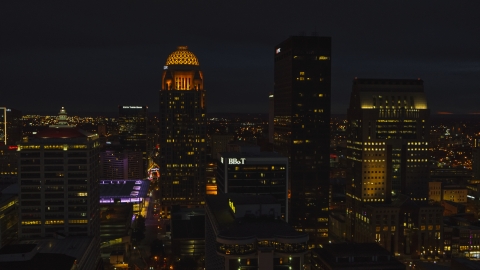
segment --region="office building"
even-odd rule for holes
[[[436,259],[444,257],[443,216],[442,218],[443,207],[439,205],[430,205],[425,201],[418,201],[408,200],[400,205],[398,225],[399,230],[394,234],[398,238],[400,242],[398,251],[395,252],[411,256],[413,258]],[[379,213],[382,219],[385,213]],[[380,231],[383,231],[382,227],[380,224]]]
[[[0,177],[7,177],[12,176],[16,177],[16,176],[18,172],[18,154],[17,150],[18,148],[16,145],[12,145],[8,146],[0,145]]]
[[[428,182],[429,188],[429,201],[436,202],[449,201],[457,203],[461,203],[466,204],[467,200],[468,191],[467,187],[455,185],[445,185],[441,182],[436,181]]]
[[[224,152],[218,154],[216,179],[219,193],[231,193],[255,195],[272,195],[281,206],[281,218],[288,222],[288,177],[288,158],[281,156],[277,153],[273,152]]]
[[[232,134],[213,134],[209,137],[211,137],[210,142],[211,155],[211,159],[216,160],[217,158],[217,154],[220,152],[225,152],[227,151],[227,147],[230,142],[234,140],[234,135]]]
[[[139,152],[143,155],[137,162],[142,168],[140,177],[136,176],[132,178],[145,178],[147,170],[148,160],[147,136],[148,106],[127,106],[123,105],[118,107],[119,109],[119,114],[118,123],[120,143],[123,150],[127,150],[131,152]],[[150,148],[153,148],[153,142],[150,143]]]
[[[0,197],[0,248],[12,242],[17,238],[18,226],[18,194],[5,194],[1,190]]]
[[[101,173],[101,179],[111,180],[116,179],[140,179],[144,178],[145,172],[143,153],[140,151],[131,151],[126,149],[116,148],[108,149],[100,153]]]
[[[178,206],[174,206],[172,209],[171,218],[171,235],[172,253],[176,256],[204,257],[205,253],[205,208],[182,208]]]
[[[480,138],[479,136],[475,136],[474,139],[472,149],[472,164],[473,176],[475,180],[480,180]]]
[[[23,127],[22,116],[22,112],[11,108],[0,107],[0,146],[12,146],[16,145],[18,141],[22,140],[22,131]]]
[[[214,196],[207,196],[205,211],[205,268],[211,270],[223,269],[227,270],[238,269],[259,269],[263,270],[284,269],[300,270],[304,268],[305,260],[304,256],[308,250],[308,234],[297,231],[280,218],[280,206],[272,196],[266,195],[224,194],[219,194]]]
[[[291,192],[289,222],[295,228],[309,233],[311,248],[328,241],[329,191],[329,176],[331,89],[331,37],[303,36],[295,36],[287,39],[275,47],[274,56],[274,137],[274,150],[289,158],[289,188]]]
[[[58,125],[52,126],[39,132],[18,145],[19,156],[19,171],[18,175],[20,187],[19,202],[19,238],[53,237],[57,235],[70,236],[84,236],[95,237],[98,245],[99,217],[99,147],[98,136],[64,123]]]
[[[408,195],[412,200],[427,200],[429,171],[428,167],[429,153],[428,141],[429,137],[429,114],[422,80],[362,79],[354,78],[348,114],[347,141],[347,160],[349,169],[346,188],[347,217],[346,234],[348,240],[355,240],[357,236],[355,227],[363,220],[361,209],[363,204],[387,204],[400,194]]]
[[[166,207],[177,204],[184,205],[196,205],[204,203],[206,175],[206,114],[205,93],[203,81],[203,75],[197,57],[184,46],[179,46],[177,50],[169,55],[164,68],[160,93],[160,112],[159,116],[160,134],[159,138],[160,152],[159,164],[160,176],[160,197],[162,206]]]

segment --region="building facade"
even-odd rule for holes
[[[177,204],[184,205],[194,205],[203,203],[205,194],[206,168],[206,115],[205,92],[203,82],[203,76],[197,57],[184,46],[179,46],[177,50],[169,55],[165,64],[160,93],[160,112],[159,116],[160,134],[159,138],[160,150],[160,162],[159,166],[160,174],[160,192],[161,204],[166,207]]]
[[[145,168],[143,162],[143,153],[138,151],[134,151],[117,149],[111,150],[106,150],[100,153],[101,171],[101,179],[111,180],[112,179],[140,179],[144,178]]]
[[[0,146],[12,146],[16,145],[18,141],[22,140],[22,127],[23,129],[22,115],[21,111],[15,109],[4,107],[0,107]]]
[[[422,80],[403,80],[359,79],[353,80],[353,87],[348,111],[347,144],[347,156],[349,171],[346,188],[347,218],[346,232],[347,239],[354,241],[358,216],[364,203],[375,204],[387,204],[400,194],[408,195],[412,200],[426,200],[428,196],[428,187],[429,171],[428,167],[429,153],[428,141],[429,137],[429,114]]]
[[[329,158],[331,95],[331,37],[303,36],[295,36],[287,39],[275,47],[274,58],[274,93],[273,97],[274,109],[274,150],[289,158],[289,170],[290,208],[289,221],[295,228],[309,233],[311,248],[328,241],[329,191]]]
[[[281,204],[281,218],[288,222],[288,158],[280,156],[278,153],[270,152],[259,152],[255,153],[241,152],[224,152],[218,154],[216,179],[219,193],[234,193],[256,195],[272,195]]]
[[[266,195],[224,194],[219,194],[215,196],[207,196],[205,211],[205,267],[210,270],[257,269],[265,270],[284,269],[300,270],[305,268],[305,255],[308,250],[307,244],[308,234],[297,231],[284,221],[277,218],[280,214],[280,206],[272,196]]]
[[[148,150],[153,147],[153,142],[148,143],[147,138],[148,112],[148,106],[129,106],[123,105],[119,107],[119,114],[118,123],[120,142],[123,149],[132,152],[140,152],[142,155],[140,159],[135,163],[141,164],[142,168],[140,177],[136,176],[134,178],[136,179],[145,177],[147,171],[148,159]]]
[[[19,238],[53,237],[57,235],[72,236],[82,236],[99,237],[99,144],[97,135],[88,133],[75,127],[62,125],[60,126],[52,126],[29,138],[18,145],[19,157],[19,171],[18,175],[20,187],[19,202]]]

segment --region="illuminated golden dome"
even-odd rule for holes
[[[176,51],[175,51],[168,56],[165,66],[174,65],[194,65],[199,66],[199,62],[197,58],[192,52],[188,51],[188,47],[186,46],[178,46]]]

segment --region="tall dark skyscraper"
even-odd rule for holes
[[[416,201],[426,201],[428,195],[429,161],[429,114],[422,80],[364,79],[355,78],[353,82],[353,86],[348,113],[347,146],[347,158],[351,169],[347,181],[347,222],[346,230],[347,239],[356,240],[356,224],[362,221],[362,206],[366,204],[381,205],[388,204],[392,199],[400,194],[404,194]]]
[[[169,55],[165,64],[160,93],[160,112],[159,116],[160,132],[159,140],[160,146],[160,184],[161,202],[164,207],[177,204],[184,205],[200,204],[204,203],[206,173],[206,115],[205,92],[203,84],[203,74],[200,68],[198,58],[184,46],[179,46],[177,50]]]
[[[11,146],[16,145],[22,138],[22,126],[23,128],[22,119],[22,114],[20,111],[13,109],[4,107],[0,107],[0,145]]]
[[[329,188],[329,154],[330,132],[331,90],[331,37],[303,36],[295,36],[288,39],[276,46],[274,54],[275,59],[274,72],[274,140],[275,150],[285,156],[289,157],[290,210],[289,223],[297,229],[305,231],[310,235],[309,246],[314,247],[328,240]]]

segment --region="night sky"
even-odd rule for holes
[[[332,37],[332,113],[346,113],[353,77],[376,78],[423,79],[431,113],[441,112],[466,113],[480,112],[480,1],[465,0],[445,1],[319,1],[263,1],[164,0],[146,1],[66,1],[51,5],[44,2],[4,1],[0,8],[0,105],[18,109],[25,113],[40,112],[56,112],[64,105],[70,114],[90,112],[117,112],[117,105],[148,105],[150,111],[157,111],[163,66],[168,55],[180,45],[186,45],[198,58],[205,77],[208,112],[223,112],[260,113],[268,111],[268,93],[273,91],[274,46],[290,36],[305,33]]]

